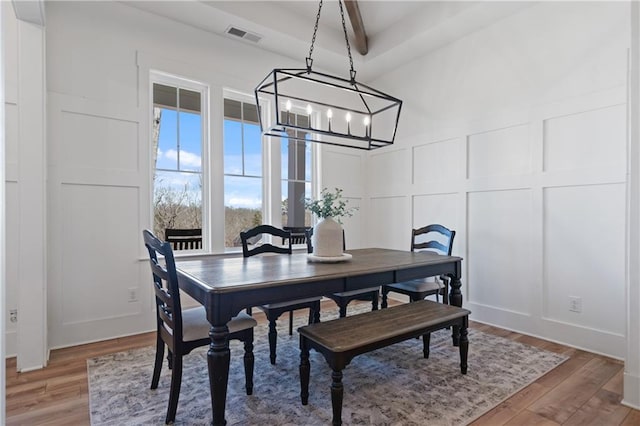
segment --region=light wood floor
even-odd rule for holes
[[[640,426],[640,412],[621,405],[623,365],[618,361],[524,335],[473,322],[470,327],[551,351],[568,355],[570,359],[475,421],[473,426],[488,425],[593,425],[604,426],[613,425]],[[86,359],[106,354],[155,344],[155,333],[144,334],[52,351],[49,365],[41,370],[17,374],[15,358],[6,360],[7,382],[6,397],[7,425],[89,425],[89,406]],[[264,321],[264,317],[255,314],[257,319]]]

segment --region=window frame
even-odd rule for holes
[[[154,148],[153,141],[153,122],[154,118],[153,111],[155,107],[153,85],[158,84],[189,90],[200,93],[201,150],[202,154],[201,162],[202,192],[201,196],[202,204],[201,208],[202,220],[202,248],[195,250],[186,250],[178,252],[175,256],[211,253],[212,244],[210,227],[211,221],[211,186],[212,168],[210,159],[211,143],[211,124],[210,103],[211,89],[207,83],[198,81],[174,74],[150,69],[149,74],[149,154],[148,158],[150,174],[149,184],[150,208],[150,223],[153,230],[155,224],[154,211],[155,189],[154,180],[156,169],[153,159],[157,152],[153,152]],[[192,171],[188,173],[198,174]]]

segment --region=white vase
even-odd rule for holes
[[[342,256],[343,252],[343,233],[342,226],[331,217],[328,217],[323,219],[315,225],[312,239],[313,247],[313,255],[320,257],[335,257]]]

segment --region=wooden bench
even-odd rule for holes
[[[321,323],[313,324],[299,328],[301,353],[300,374],[302,405],[308,405],[310,368],[309,353],[311,348],[321,353],[333,371],[332,376],[331,395],[333,415],[332,425],[341,425],[341,418],[343,395],[342,371],[355,356],[423,335],[423,356],[428,359],[429,351],[430,332],[452,326],[455,334],[459,329],[459,348],[461,373],[466,375],[467,369],[468,340],[467,333],[469,310],[425,300],[410,303]]]

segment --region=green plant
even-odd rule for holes
[[[309,210],[319,218],[323,219],[329,217],[335,218],[341,224],[340,218],[352,216],[357,207],[347,208],[348,201],[345,201],[342,197],[343,190],[338,188],[331,192],[325,187],[321,192],[320,198],[316,200],[305,198],[304,201],[305,208]]]

